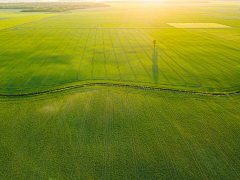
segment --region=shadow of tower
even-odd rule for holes
[[[155,48],[154,46],[154,51],[152,57],[152,63],[153,61],[152,68],[154,83],[156,83],[157,85],[158,81],[158,54],[156,49]]]

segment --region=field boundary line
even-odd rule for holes
[[[90,83],[86,84],[79,84],[71,86],[66,86],[66,87],[40,91],[34,92],[25,93],[11,94],[3,94],[5,93],[0,94],[0,97],[10,97],[27,96],[38,95],[51,93],[56,92],[64,91],[66,90],[79,88],[91,86],[104,86],[121,87],[137,89],[150,90],[159,91],[163,91],[177,93],[193,94],[197,95],[210,96],[229,96],[240,95],[240,89],[239,91],[227,92],[211,92],[193,91],[181,90],[166,88],[157,87],[145,86],[132,85],[124,84],[103,83],[102,83]]]

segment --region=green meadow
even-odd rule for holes
[[[240,169],[239,155],[240,147],[239,131],[240,125],[239,106],[240,96],[226,96],[220,97],[196,95],[160,91],[113,87],[92,86],[78,89],[55,93],[29,97],[7,98],[0,98],[1,125],[0,156],[0,179],[239,179]]]
[[[63,13],[28,13],[4,10],[0,10],[2,17],[14,17],[14,13],[16,18],[5,19],[1,20],[1,25],[9,21],[9,28],[1,31],[0,53],[0,92],[7,94],[13,94],[21,92],[25,93],[53,89],[57,87],[87,83],[106,82],[110,83],[142,85],[192,91],[213,92],[230,92],[239,90],[239,59],[240,53],[238,45],[240,29],[235,27],[240,26],[239,16],[237,7],[235,14],[223,13],[226,8],[222,5],[223,12],[217,12],[218,8],[213,12],[203,5],[199,7],[198,3],[190,6],[170,5],[158,3],[153,7],[145,8],[144,4],[131,4],[126,7],[120,4],[110,3],[111,7],[76,10]],[[187,23],[186,28],[177,28],[168,24]],[[14,19],[21,19],[26,22],[13,27]],[[210,23],[222,25],[227,27],[212,27]],[[157,42],[155,48],[152,42],[155,38]],[[35,17],[40,19],[32,21]],[[193,27],[189,23],[195,23]],[[203,29],[201,24],[205,24]]]
[[[0,179],[134,179],[240,179],[240,148],[239,144],[240,118],[239,92],[240,88],[240,3],[228,2],[190,3],[150,2],[108,2],[109,7],[81,9],[58,13],[46,12],[20,12],[22,9],[0,9]],[[157,43],[153,44],[154,39]]]

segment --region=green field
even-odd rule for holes
[[[86,9],[59,14],[55,13],[27,13],[8,10],[0,10],[4,18],[17,16],[18,18],[3,19],[2,21],[14,22],[14,19],[23,19],[31,22],[18,25],[1,31],[0,36],[1,40],[0,45],[0,92],[5,94],[41,91],[72,85],[97,82],[141,85],[193,91],[214,92],[230,92],[239,90],[240,63],[239,59],[240,53],[239,42],[240,26],[240,16],[239,9],[231,10],[231,14],[225,12],[234,5],[221,6],[223,12],[217,12],[219,4],[202,5],[196,4],[183,8],[176,5],[157,4],[150,10],[145,8],[145,4],[129,4],[128,8],[120,4],[110,3],[111,7]],[[193,28],[176,28],[170,23],[196,23]],[[214,23],[231,28],[215,27],[207,23]],[[154,38],[158,41],[155,49],[152,42]],[[29,20],[37,17],[42,19],[33,21]],[[215,8],[215,13],[207,7]]]
[[[187,4],[177,3],[116,2],[108,4],[112,7],[108,7],[74,10],[62,13],[38,12],[32,13],[14,9],[0,9],[0,155],[0,179],[50,179],[191,179],[240,179],[240,142],[239,138],[240,126],[240,20],[240,2],[192,3]],[[158,40],[156,46],[152,43],[154,39]]]
[[[181,93],[155,91],[127,88],[94,86],[65,92],[21,98],[0,98],[1,121],[0,160],[0,179],[114,179],[239,179],[240,171],[240,153],[239,140],[240,117],[239,113],[240,105],[240,96],[228,96],[220,97],[196,95]]]

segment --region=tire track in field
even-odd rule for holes
[[[60,56],[55,62],[52,67],[49,71],[47,75],[43,81],[42,82],[42,86],[44,86],[44,84],[53,70],[54,70],[57,63],[57,61],[58,63],[61,56],[62,56],[64,52],[67,48],[74,36],[72,36],[68,43],[65,47]],[[67,35],[65,36],[64,41],[65,39],[69,34],[71,32],[69,31]]]
[[[197,78],[193,78],[195,77],[191,74],[184,68],[172,58],[162,49],[164,48],[160,48],[160,47],[156,45],[156,47],[159,47],[162,52],[174,63],[181,69],[189,75],[192,79],[192,80],[196,81],[194,82],[200,85],[199,87],[201,87],[201,83],[198,83],[200,82],[195,79]],[[156,35],[159,35],[159,33],[155,31],[154,31]],[[168,48],[170,49],[169,46]]]
[[[3,75],[0,79],[0,80],[6,76],[7,75],[21,63],[25,60],[39,47],[45,42],[49,39],[46,39],[46,40],[42,42],[42,43],[37,46],[37,48],[32,51],[24,58],[18,62],[15,66],[10,69],[10,71],[9,71]],[[48,36],[49,32],[48,33],[44,34],[44,36],[40,38],[44,38],[47,34]],[[15,59],[13,58],[9,61],[8,61],[7,65],[10,61],[11,62],[11,60]],[[26,49],[30,47],[28,45],[28,47]],[[52,32],[51,30],[50,32]]]
[[[237,172],[230,162],[229,161],[228,159],[221,149],[221,147],[217,144],[216,140],[214,140],[209,132],[212,130],[208,131],[208,130],[210,126],[203,125],[205,124],[201,122],[203,121],[199,121],[201,125],[203,131],[207,134],[211,141],[214,146],[216,147],[223,157],[225,161],[228,165],[230,167],[231,167],[235,174],[238,178],[239,180],[239,176]],[[192,101],[195,105],[191,107],[195,107],[193,108],[197,107],[195,101]],[[202,114],[201,115],[202,119],[205,119]],[[215,112],[212,110],[216,116],[217,116]],[[206,104],[210,107],[206,102],[204,103]]]
[[[103,155],[103,159],[104,163],[102,170],[102,179],[106,179],[107,167],[107,163],[108,147],[108,140],[109,132],[108,134],[109,130],[108,129],[110,117],[109,116],[109,107],[110,101],[109,92],[107,92],[107,96],[106,111],[106,115],[105,130],[105,141],[104,143],[105,151]]]
[[[116,33],[116,29],[115,32],[118,38],[118,42],[119,41],[124,52],[126,58],[128,62],[130,68],[134,77],[136,82],[138,82],[137,78],[131,65],[128,57],[127,56],[126,52],[122,44],[122,43],[119,38],[118,34]]]
[[[144,65],[143,64],[136,52],[132,45],[131,44],[126,36],[123,32],[121,29],[121,31],[127,41],[134,52],[138,60],[145,71],[147,75],[150,80],[150,82],[153,82],[153,80],[151,76]]]
[[[229,54],[229,51],[224,50],[227,48],[224,45],[228,45],[229,44],[225,44],[225,43],[219,45],[219,42],[222,42],[218,40],[217,40],[214,38],[205,38],[207,37],[200,33],[195,33],[192,31],[186,31],[189,33],[193,35],[202,39],[208,40],[205,42],[212,42],[207,46],[207,43],[206,46],[209,47],[214,49],[212,50],[216,50],[215,44],[218,44],[219,46],[218,47],[220,46],[222,51],[217,51],[219,52],[213,51],[211,52],[213,52],[219,56],[223,56],[224,58],[226,54],[233,57],[237,58],[239,57],[234,55],[236,54],[233,53]],[[238,64],[240,64],[240,62],[232,59],[227,59],[230,60]],[[231,49],[232,51],[236,51],[237,50],[232,50],[231,48],[228,47],[228,49]],[[204,47],[201,46],[197,47],[199,48],[199,49]],[[219,53],[224,53],[224,56],[221,54]],[[181,39],[179,40],[184,40],[185,39]],[[206,34],[208,34],[207,32]],[[179,39],[179,37],[177,38]],[[230,47],[232,47],[231,45]],[[204,48],[203,50],[205,50]]]
[[[206,133],[211,140],[212,140],[210,135],[207,130],[208,129],[205,125],[205,128],[203,124],[205,124],[197,117],[199,116],[195,116],[198,121],[200,125],[202,130]],[[196,113],[192,111],[192,108],[195,108],[196,106],[195,101],[193,101],[195,100],[191,101],[191,103],[195,104],[195,105],[191,106],[191,108],[189,108],[189,103],[188,105],[185,101],[181,101],[184,103],[185,107],[187,107],[187,111],[192,112],[190,113],[194,114]],[[209,169],[211,173],[212,177],[208,179],[216,179],[213,175],[214,173],[216,174],[215,170],[214,172],[213,172],[211,168],[209,168]],[[196,151],[195,149],[195,153],[196,155]],[[194,146],[193,149],[194,151]],[[202,119],[204,119],[203,117]]]
[[[214,73],[215,72],[208,70],[210,69],[207,69],[203,66],[198,63],[194,60],[192,59],[195,63],[199,65],[204,69],[209,72],[215,75],[215,79],[216,78],[221,82],[225,83],[229,86],[231,87],[231,85],[226,82],[224,82],[220,79],[216,77],[218,77],[218,75]],[[219,69],[213,66],[202,59],[202,60],[211,66],[219,70]],[[155,34],[156,34],[156,33],[155,32]],[[226,76],[225,75],[225,77],[226,77]]]
[[[29,82],[35,75],[43,66],[45,63],[57,49],[62,42],[65,38],[56,46],[56,47],[52,52],[44,61],[39,67],[38,69],[34,71],[34,72],[24,84],[23,87],[24,89],[25,87]],[[64,29],[61,34],[59,36],[63,34],[65,31]]]
[[[74,154],[75,159],[73,163],[73,167],[71,171],[70,177],[72,177],[69,179],[73,179],[74,178],[75,170],[78,165],[77,163],[77,159],[81,157],[83,153],[81,153],[80,145],[83,144],[84,144],[84,130],[86,118],[88,113],[90,104],[92,100],[93,93],[91,91],[91,95],[88,101],[87,102],[83,117],[82,116],[82,121],[81,128],[79,134],[78,143],[77,141],[76,151],[75,156]]]
[[[33,23],[37,21],[44,20],[44,19],[52,18],[52,17],[55,17],[55,16],[51,16],[51,17],[46,17],[41,19],[37,19],[38,20],[30,21],[30,22],[22,23],[22,24],[19,24],[11,27],[7,27],[3,29],[0,29],[0,31],[3,31],[3,30],[8,30],[8,29],[17,29],[18,26],[21,26],[26,24]],[[59,15],[56,15],[56,16],[59,16]],[[27,29],[26,27],[25,29]],[[60,14],[61,15],[61,14]]]
[[[158,57],[160,57],[171,70],[172,68],[172,70],[182,81],[182,83],[183,81],[186,87],[187,85],[187,84],[185,80],[168,64],[170,63],[167,63],[159,54]],[[145,37],[151,41],[153,40],[148,36],[146,36],[146,34],[141,31],[140,31]],[[146,41],[140,34],[140,37],[147,43],[145,44],[149,44],[150,43],[146,42]],[[150,45],[149,46],[154,50],[154,48]],[[163,49],[159,48],[161,52],[163,51],[161,50]]]
[[[88,42],[90,31],[89,29],[86,41],[83,52],[79,66],[77,73],[76,78],[79,82],[80,79],[78,78],[79,76],[79,74],[81,66],[83,59],[86,48]]]
[[[116,62],[119,75],[120,79],[120,81],[122,81],[122,77],[119,66],[116,54],[114,46],[112,41],[112,37],[110,32],[108,29],[110,40],[111,38],[111,42],[114,54]]]
[[[218,78],[218,75],[204,66],[205,65],[200,65],[202,64],[194,60],[194,58],[189,60],[196,62],[194,63],[196,64],[202,68],[205,69],[203,70],[209,72],[209,73],[214,75],[214,79],[215,77],[219,82],[224,83],[226,83],[228,86],[233,87],[228,83],[227,83],[220,78]],[[213,81],[218,84],[219,87],[221,87],[223,86],[216,81]],[[219,69],[214,66],[210,65],[212,64],[206,63],[209,65],[212,67],[213,67],[219,70]],[[208,78],[208,74],[207,76],[206,73],[202,72],[205,74],[206,78]],[[211,86],[214,88],[215,88],[212,84]],[[202,59],[201,59],[201,60],[205,61]]]
[[[107,74],[106,61],[105,49],[104,36],[104,32],[102,28],[102,38],[103,48],[104,62],[105,75],[105,79],[107,79]]]
[[[195,67],[192,66],[189,62],[184,60],[185,59],[187,58],[188,59],[191,61],[193,60],[189,58],[186,56],[182,56],[184,55],[180,52],[176,50],[171,49],[173,48],[168,47],[168,49],[172,50],[174,52],[181,57],[182,57],[182,60],[189,64],[190,65],[191,65],[191,66],[196,73],[194,74],[196,75],[206,84],[208,84],[203,77],[200,76],[195,68]],[[205,87],[201,82],[200,84],[201,86],[199,87]],[[196,65],[200,66],[199,64],[194,61]],[[209,85],[212,87],[213,87],[210,83]],[[203,74],[206,76],[207,76],[205,73]],[[204,68],[203,67],[203,66],[200,67]]]
[[[208,179],[206,175],[203,170],[202,166],[201,165],[198,161],[195,155],[194,154],[192,149],[191,146],[190,146],[188,141],[184,134],[184,133],[179,126],[178,122],[176,121],[177,117],[167,101],[166,97],[164,96],[166,95],[161,95],[163,98],[164,102],[166,105],[166,106],[170,112],[173,120],[174,120],[175,124],[176,127],[181,135],[181,136],[189,150],[194,160],[194,161],[198,168],[201,174],[203,179]]]
[[[11,127],[13,128],[16,127],[17,121],[18,123],[20,119],[21,121],[20,117],[21,119],[21,116],[27,114],[29,107],[25,106],[21,111],[16,117],[15,122],[14,120],[12,125],[11,123]],[[9,175],[10,171],[12,171],[13,168],[12,167],[14,163],[14,160],[17,155],[17,150],[16,152],[13,157],[14,157],[9,163],[7,167],[7,171],[5,171],[5,175],[3,175],[3,179],[7,179],[5,178]],[[23,147],[23,143],[21,143],[18,147],[18,149],[22,148]],[[26,142],[26,140],[23,140],[23,142]],[[12,130],[11,132],[13,132]]]
[[[231,104],[228,102],[232,100],[228,98],[230,97],[226,96],[227,99],[228,100],[223,103],[226,105],[223,105],[219,103],[219,105],[227,111],[229,112],[229,109],[228,111],[226,107],[229,107],[231,109],[231,113],[233,116],[237,116],[238,118],[239,119],[240,119],[240,115],[236,109],[234,109],[234,107],[235,104],[235,108],[237,106],[234,102],[234,106],[233,104],[233,103]],[[238,122],[239,124],[240,122],[240,121]]]
[[[221,70],[223,69],[221,68],[227,69],[231,71],[235,71],[237,73],[240,71],[236,71],[236,70],[223,65],[215,60],[212,60],[214,59],[208,57],[208,56],[203,54],[202,52],[201,55],[202,56],[211,61],[215,63],[216,64],[217,64],[223,68],[216,67],[217,66],[213,66],[213,65],[212,63],[208,63],[208,61],[205,61],[203,58],[202,60],[210,66],[211,66],[215,68],[221,72],[223,73],[220,75],[225,75],[224,76],[229,79],[233,79],[238,81],[239,83],[240,81],[240,80],[236,79],[237,78],[232,78],[230,73],[229,75],[229,72],[229,71],[225,71]],[[225,63],[226,63],[230,64],[226,61]],[[228,76],[227,76],[224,74],[228,74]],[[191,49],[191,47],[188,48]],[[230,66],[232,66],[231,63]],[[199,47],[198,49],[200,49]],[[196,52],[198,52],[197,50]]]
[[[190,73],[178,63],[166,53],[164,52],[166,56],[167,56],[176,64],[190,76],[194,81],[200,85],[200,86],[197,87],[202,87],[202,83],[201,83]],[[169,46],[168,46],[164,44],[164,46],[171,50],[172,51],[177,55],[180,55],[180,53],[175,50]],[[181,59],[181,60],[190,65],[192,65],[187,62],[187,61],[184,60],[185,57]],[[160,35],[159,32],[155,31],[154,30],[155,34]],[[201,79],[203,80],[202,77],[197,74],[194,75],[196,75]],[[182,55],[181,57],[183,57]]]
[[[211,38],[203,35],[203,34],[198,33],[191,31],[187,31],[190,33],[196,36],[198,36],[202,38],[203,39],[205,39],[209,41],[209,42],[213,42],[214,40],[215,44],[217,44],[223,47],[223,48],[220,49],[225,49],[225,47],[227,47],[232,50],[238,52],[240,51],[240,49],[236,49],[233,47],[227,44],[220,42],[222,41],[218,41],[214,38]],[[234,55],[233,53],[231,54],[227,54],[230,55],[238,59],[239,59],[239,57]],[[227,59],[233,61],[238,64],[240,64],[240,62],[232,59]],[[225,51],[224,51],[224,53],[229,53]]]
[[[195,73],[194,75],[198,76],[205,84],[209,84],[212,88],[213,86],[211,84],[207,83],[203,77],[200,76],[202,75],[199,75],[195,67],[191,66],[193,65],[191,64],[187,61],[183,60],[186,59],[186,58],[190,60],[192,59],[190,59],[186,56],[182,56],[184,55],[180,52],[169,47],[166,47],[169,49],[174,52],[179,56],[182,57],[182,61],[186,61],[184,62],[186,63],[192,67]],[[200,86],[198,87],[206,87],[201,83],[199,83]],[[197,64],[194,60],[195,64],[200,65],[198,64]]]
[[[53,140],[57,139],[54,137],[59,134],[60,136],[60,133],[58,133],[58,129],[63,127],[62,122],[62,117],[66,115],[65,114],[63,115],[60,114],[58,117],[56,114],[53,115],[59,118],[56,119],[58,120],[57,122],[55,121],[56,124],[53,126],[52,133],[48,140],[48,142],[46,146],[47,147],[41,155],[40,160],[45,166],[43,167],[45,171],[45,172],[52,167],[48,167],[51,166],[45,162],[47,162],[47,158],[45,157],[49,157],[49,154],[51,154],[53,150],[50,148],[53,146],[53,142],[57,142]],[[68,112],[70,106],[68,106],[70,103],[70,101],[65,102],[62,100],[61,100],[58,105],[60,105],[60,110],[62,106],[62,112]],[[34,175],[35,174],[31,175],[34,176]],[[51,118],[50,120],[52,120]],[[61,156],[60,158],[62,158]],[[43,177],[43,174],[42,175]]]
[[[23,74],[25,71],[25,70],[29,68],[29,66],[33,65],[32,64],[35,60],[34,58],[22,71],[15,76],[7,86],[7,88],[17,80],[15,79],[17,79],[19,74]],[[51,46],[54,42],[61,34],[59,34],[52,42],[48,44],[48,46],[46,46],[46,48],[40,51],[39,55],[40,55],[46,50],[50,47],[49,46]],[[55,33],[51,36],[54,36],[55,35],[57,31],[55,31]],[[39,56],[37,55],[36,55],[37,57]],[[47,39],[48,40],[50,37]],[[44,42],[46,42],[45,40]]]
[[[234,71],[238,73],[240,71],[235,70],[237,69],[231,68],[229,66],[234,66],[228,62],[232,59],[228,58],[228,61],[223,61],[223,59],[219,58],[219,60],[223,62],[228,64],[228,66],[227,66],[222,65],[222,64],[215,60],[211,58],[208,58],[209,57],[204,54],[200,54],[203,56],[207,58],[217,64],[222,67],[231,71]],[[226,59],[226,56],[224,56],[214,51],[210,52],[213,53],[213,54],[219,56],[217,57],[222,57]],[[204,49],[202,47],[198,47],[199,51],[201,48],[202,52],[204,52]],[[210,48],[212,48],[211,45]],[[240,63],[237,64],[240,65]],[[221,70],[220,68],[219,70]]]
[[[171,179],[175,179],[173,177],[173,173],[170,168],[169,166],[169,162],[167,161],[169,161],[165,152],[164,151],[163,145],[161,141],[164,141],[164,139],[161,140],[160,136],[156,128],[157,126],[154,122],[153,118],[154,114],[152,109],[150,110],[151,105],[150,107],[149,105],[148,98],[146,98],[146,94],[144,97],[145,107],[147,110],[147,112],[150,118],[149,119],[151,122],[152,126],[154,130],[155,135],[157,140],[158,145],[161,147],[162,151],[161,151],[164,158],[164,161]],[[167,152],[169,154],[169,158],[171,161],[171,157],[169,152],[168,149],[169,148],[165,148]],[[174,162],[175,169],[177,169],[175,164]],[[180,178],[179,176],[178,174],[178,178]],[[157,119],[159,118],[154,118]]]
[[[22,36],[21,38],[18,38],[16,38],[20,36],[19,35],[17,32],[13,37],[12,35],[8,36],[10,35],[5,36],[10,38],[6,39],[1,39],[1,41],[6,41],[8,42],[3,45],[1,45],[1,52],[1,53],[5,53],[7,51],[2,51],[3,50],[9,50],[8,44],[9,45],[11,43],[15,44],[14,45],[19,45],[17,44],[23,40],[21,39],[23,37],[24,37],[24,35],[29,35],[26,37],[30,37],[31,36],[31,32],[33,32],[37,33],[41,30],[39,30],[35,32],[35,30],[31,30],[30,32],[25,31],[25,33],[20,35]],[[14,49],[13,46],[13,45],[10,45],[11,48]],[[2,47],[7,47],[4,49],[2,49]],[[14,38],[14,41],[10,41],[8,40],[13,40]],[[15,42],[15,39],[18,39],[19,41],[16,40]],[[7,56],[6,54],[4,57]]]
[[[63,77],[69,67],[69,66],[71,63],[73,59],[74,55],[73,55],[79,43],[81,38],[84,31],[83,29],[82,32],[79,38],[78,39],[76,46],[75,46],[71,56],[71,59],[70,59],[68,64],[64,71],[63,72],[59,80],[60,84],[61,82]],[[77,30],[74,35],[75,37],[75,35],[77,32]]]
[[[0,69],[1,69],[9,63],[15,58],[19,56],[19,54],[20,56],[22,52],[23,52],[31,46],[30,44],[29,46],[28,46],[18,53],[17,52],[16,56],[9,60],[3,65],[0,67]],[[38,42],[36,40],[35,43],[31,44],[34,45]],[[38,40],[42,38],[43,37],[41,37],[40,36]],[[19,42],[23,41],[22,40],[21,38]],[[29,34],[29,36],[30,36],[30,35]],[[6,51],[5,50],[5,52],[6,52]],[[7,55],[6,54],[6,56],[7,56]]]
[[[141,139],[138,135],[138,128],[135,122],[133,126],[133,131],[135,135],[135,137],[139,137],[140,138],[134,138],[136,139],[135,144],[139,146],[138,147],[136,151],[136,157],[138,160],[138,175],[139,179],[146,179],[146,174],[145,176],[146,168],[146,164],[144,162],[144,153],[141,142]],[[136,114],[135,110],[132,110],[134,117],[138,116],[138,114]],[[129,103],[130,107],[133,107],[133,103]],[[129,96],[132,93],[128,93]],[[134,101],[129,101],[132,102],[137,102],[133,100]],[[142,103],[138,101],[137,103]]]
[[[126,103],[128,116],[130,128],[131,133],[132,145],[132,149],[134,162],[135,170],[135,178],[138,179],[139,179],[138,161],[136,155],[136,147],[134,139],[133,125],[132,120],[131,112],[129,104],[128,92],[126,95]]]
[[[93,51],[93,55],[91,63],[92,64],[91,73],[91,79],[93,79],[94,63],[94,61],[96,46],[96,42],[97,32],[97,28],[95,31],[94,45]]]
[[[22,152],[22,149],[25,149],[23,148],[28,146],[25,146],[29,143],[29,139],[32,137],[36,136],[36,134],[40,131],[43,126],[43,124],[40,128],[35,125],[33,128],[31,125],[31,132],[26,135],[24,140],[22,142],[17,148],[15,155],[16,156],[20,155],[18,153],[18,152]],[[25,107],[18,116],[19,117],[23,114],[27,114],[27,112],[29,108],[29,107],[27,108]],[[10,167],[13,166],[14,162],[10,162],[12,163],[9,163],[8,168],[9,166],[8,171],[12,168]],[[55,126],[54,132],[56,131],[57,127]],[[48,119],[43,122],[46,124]],[[48,144],[51,144],[52,141],[50,140]],[[53,139],[53,134],[52,137],[49,139]],[[15,159],[14,157],[12,161],[16,160]],[[14,122],[18,122],[17,120]],[[41,112],[40,112],[41,114],[43,113]],[[5,177],[7,175],[6,173]],[[67,107],[66,105],[65,107]]]
[[[205,35],[191,31],[187,31],[190,33],[201,37],[210,41],[211,43],[213,41],[217,43],[215,44],[221,44],[224,48],[224,46],[229,48],[230,49],[231,49],[238,52],[240,51],[240,49],[233,47],[220,41],[218,41],[214,38],[211,38]],[[240,28],[239,26],[238,28]],[[207,32],[206,34],[208,34]]]
[[[221,116],[219,116],[217,112],[211,107],[213,106],[210,106],[208,102],[205,102],[205,103],[209,108],[209,109],[213,110],[212,111],[216,118],[217,116],[219,120],[221,120],[222,123],[226,129],[227,129],[235,135],[235,137],[239,138],[239,132],[237,132],[233,131],[231,127],[229,127],[229,124],[228,126],[224,120],[223,120]]]
[[[153,62],[151,58],[145,50],[143,47],[142,49],[142,47],[132,34],[132,33],[129,32],[129,29],[128,31],[130,35],[131,33],[131,35],[138,44],[140,48],[141,46],[141,48],[148,57],[151,62],[158,67],[158,63],[157,65],[155,62]],[[159,67],[158,69],[161,73],[165,80],[171,85],[171,84],[168,79]]]

